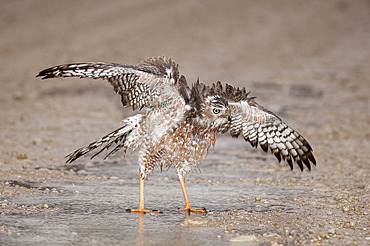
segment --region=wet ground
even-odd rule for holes
[[[51,243],[63,245],[200,245],[242,244],[247,245],[366,245],[370,243],[369,147],[370,137],[369,125],[370,57],[368,1],[287,2],[278,5],[273,1],[237,1],[227,5],[222,1],[207,2],[201,5],[196,1],[177,2],[165,1],[124,3],[120,1],[102,2],[12,1],[2,3],[1,19],[0,60],[0,245],[47,245]],[[118,98],[104,82],[73,79],[42,81],[33,77],[41,70],[52,65],[71,62],[102,61],[137,63],[144,58],[163,54],[170,56],[180,64],[180,70],[192,82],[199,76],[203,82],[225,81],[251,90],[258,102],[276,113],[310,141],[318,164],[311,172],[300,172],[296,166],[292,172],[286,163],[278,164],[275,158],[251,147],[241,139],[236,140],[223,136],[219,137],[215,149],[201,165],[201,170],[190,175],[186,181],[190,200],[194,207],[205,207],[213,212],[206,214],[185,214],[177,210],[184,205],[181,189],[173,169],[163,173],[157,171],[148,177],[145,188],[147,209],[160,209],[163,214],[129,214],[126,209],[138,207],[139,180],[135,153],[124,159],[120,153],[105,161],[101,159],[81,159],[71,166],[65,166],[63,157],[70,152],[102,136],[120,126],[120,120],[132,113],[122,109]]]

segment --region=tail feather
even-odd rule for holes
[[[135,128],[136,128],[140,121],[143,115],[137,115],[124,120],[125,125],[108,134],[100,139],[91,143],[90,144],[79,149],[67,155],[65,158],[67,158],[66,163],[71,163],[82,156],[92,151],[101,147],[101,149],[90,158],[93,158],[102,152],[109,149],[113,144],[117,144],[116,145],[113,150],[106,155],[104,159],[113,154],[122,148],[126,151],[130,146],[131,148],[132,141],[127,141],[131,143],[127,143],[126,139]]]
[[[109,149],[113,144],[119,144],[114,148],[116,149],[119,145],[120,147],[119,149],[123,147],[125,145],[126,141],[125,141],[127,136],[131,131],[126,134],[124,134],[118,137],[112,141],[111,141],[108,143],[96,153],[91,157],[91,159],[98,155],[102,152]],[[105,159],[113,153],[110,152],[109,154],[104,157],[104,159]],[[120,143],[120,144],[117,143],[121,142]]]
[[[91,159],[98,155],[99,154],[103,151],[106,150],[111,147],[114,143],[119,143],[117,142],[123,143],[122,147],[128,135],[132,130],[133,129],[129,129],[128,130],[126,126],[124,126],[112,132],[98,140],[89,144],[89,145],[83,147],[67,155],[66,158],[67,158],[66,163],[71,163],[82,156],[102,146],[103,146],[100,150],[91,157]]]

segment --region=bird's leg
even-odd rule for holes
[[[201,213],[205,213],[208,211],[204,208],[196,209],[192,208],[192,207],[189,200],[186,189],[185,184],[185,179],[183,178],[179,178],[179,179],[183,193],[185,202],[185,208],[180,208],[180,211],[186,211],[190,213],[190,212]]]
[[[127,212],[136,213],[148,213],[152,212],[156,213],[160,213],[160,211],[156,210],[146,210],[144,204],[144,189],[145,177],[144,179],[140,173],[140,193],[139,204],[139,208],[137,209],[128,209]]]

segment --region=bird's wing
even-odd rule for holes
[[[84,78],[103,79],[108,81],[112,86],[115,92],[121,95],[121,99],[123,106],[132,106],[134,110],[140,108],[153,106],[153,103],[158,103],[158,100],[152,100],[156,97],[158,97],[161,92],[158,86],[170,86],[175,85],[179,79],[178,65],[170,58],[164,57],[157,57],[155,58],[148,58],[144,60],[142,64],[134,65],[111,63],[105,63],[101,62],[95,63],[78,63],[55,66],[42,71],[36,76],[40,76],[44,79],[62,77],[75,77]]]
[[[250,143],[254,147],[258,147],[258,142],[262,149],[266,152],[270,149],[279,161],[282,159],[288,162],[289,166],[293,169],[293,162],[297,163],[302,171],[305,164],[310,171],[312,162],[316,166],[316,161],[313,155],[313,151],[309,143],[300,134],[290,127],[272,112],[264,108],[255,102],[253,97],[249,97],[245,89],[241,89],[228,85],[223,88],[220,81],[212,87],[215,92],[228,100],[231,111],[231,121],[229,131],[232,137],[237,137],[241,134],[246,141]]]

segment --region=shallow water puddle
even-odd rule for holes
[[[311,196],[312,191],[302,187],[290,187],[270,185],[256,185],[255,180],[275,177],[271,170],[260,168],[257,163],[270,162],[271,158],[258,152],[247,155],[227,147],[228,139],[217,146],[221,150],[211,154],[207,160],[202,163],[202,171],[191,174],[186,183],[191,203],[195,207],[203,207],[212,210],[213,214],[209,214],[205,216],[194,214],[188,215],[177,210],[184,205],[181,189],[174,170],[161,173],[157,171],[148,177],[145,188],[145,199],[147,209],[158,209],[164,213],[155,215],[148,214],[142,215],[127,213],[126,209],[138,207],[139,183],[137,165],[120,164],[121,160],[113,158],[105,162],[101,161],[95,161],[81,167],[85,175],[104,175],[112,178],[107,181],[66,181],[62,182],[32,183],[13,181],[8,181],[10,185],[17,185],[36,188],[43,191],[50,191],[39,195],[27,195],[7,198],[7,203],[29,208],[38,207],[38,212],[23,210],[2,216],[3,224],[17,229],[8,237],[2,237],[0,242],[7,244],[21,244],[25,242],[43,244],[51,242],[66,244],[139,244],[175,244],[192,245],[205,243],[219,245],[229,241],[232,235],[224,233],[224,228],[215,222],[223,211],[228,211],[238,209],[253,212],[273,211],[280,212],[289,212],[298,208],[285,204],[281,200],[292,200],[298,194]],[[249,231],[261,232],[261,228],[249,228]],[[296,176],[289,172],[279,175]]]

